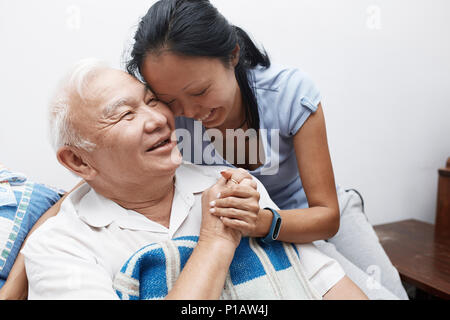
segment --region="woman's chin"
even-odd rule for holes
[[[202,122],[202,124],[205,128],[209,129],[218,128],[224,123],[224,121],[222,113],[222,108],[216,108],[214,113],[211,119]]]
[[[202,123],[205,128],[208,129],[219,129],[223,124],[225,122],[221,120],[223,119],[216,119],[214,120],[206,123],[204,122]]]

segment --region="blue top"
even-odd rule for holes
[[[250,71],[250,77],[257,100],[260,118],[260,135],[265,157],[264,165],[251,173],[263,183],[275,203],[283,210],[308,208],[308,204],[299,174],[293,142],[293,138],[312,113],[316,112],[321,99],[321,94],[308,75],[297,69],[284,68],[279,66],[272,66],[268,68],[258,67]],[[180,117],[176,119],[177,133],[179,140],[179,147],[185,160],[198,164],[211,165],[222,165],[233,166],[216,151],[206,130],[200,123],[188,118]]]

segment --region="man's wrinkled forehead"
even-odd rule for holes
[[[133,90],[142,91],[141,88],[146,87],[141,82],[132,76],[125,72],[120,70],[112,69],[105,69],[98,72],[92,77],[88,83],[88,87],[89,91],[90,99],[99,99],[108,100],[112,99],[116,95],[120,93],[125,93],[129,90]]]
[[[89,94],[87,103],[94,104],[102,110],[102,114],[109,114],[119,107],[136,100],[141,99],[147,90],[147,87],[137,79],[125,72],[113,69],[105,69],[95,75],[88,84]]]

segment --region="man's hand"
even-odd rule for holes
[[[227,180],[222,177],[214,186],[203,192],[202,199],[202,223],[200,233],[199,242],[220,242],[227,246],[232,246],[235,250],[240,243],[242,234],[237,230],[226,227],[221,218],[210,213],[211,203],[219,199],[221,194],[227,190],[226,183],[227,185]]]

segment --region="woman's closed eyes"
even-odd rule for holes
[[[191,95],[197,97],[202,96],[206,94],[209,88],[209,87],[196,94],[193,94]]]

